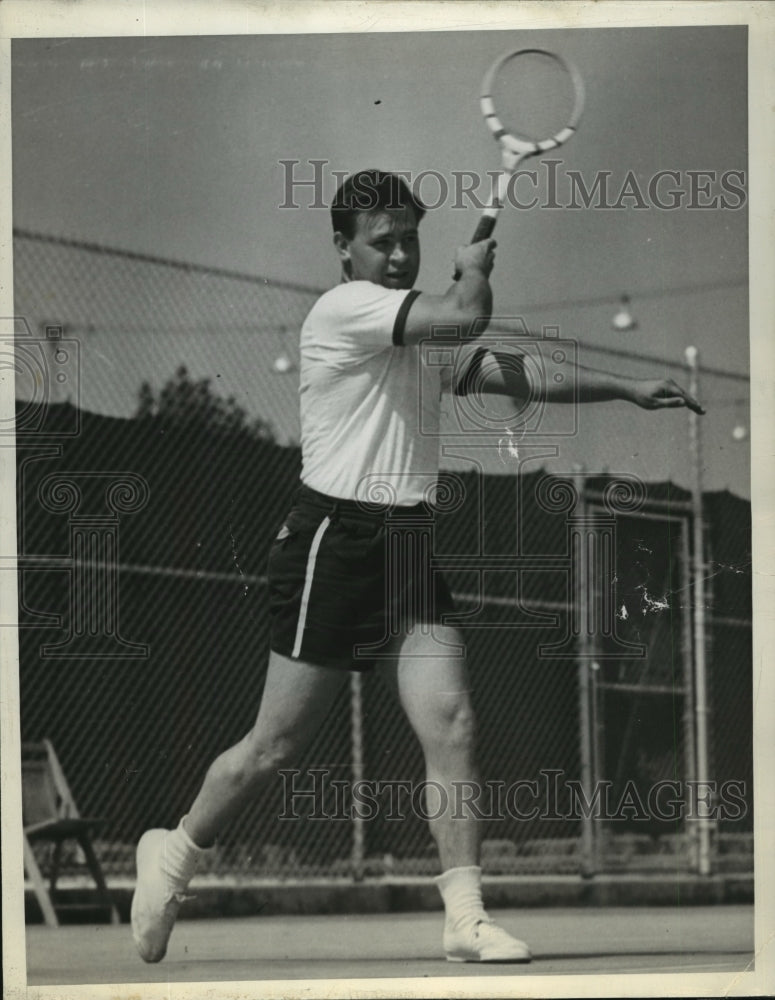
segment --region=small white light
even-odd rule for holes
[[[274,371],[279,374],[286,374],[294,370],[294,366],[290,358],[285,354],[281,354],[274,360],[273,365]]]
[[[612,325],[614,329],[620,332],[624,332],[636,329],[639,325],[630,312],[629,307],[629,297],[623,296],[621,300],[619,311],[612,317]]]
[[[745,441],[748,437],[748,428],[739,422],[732,430],[732,436],[735,441]]]

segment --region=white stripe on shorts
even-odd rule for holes
[[[331,522],[330,517],[326,516],[319,526],[313,538],[308,557],[307,564],[304,589],[302,595],[294,645],[291,655],[294,659],[298,657],[301,649],[302,641],[306,620],[310,594],[317,554],[320,545],[324,534]]]

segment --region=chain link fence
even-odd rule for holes
[[[23,740],[51,738],[82,813],[104,817],[99,850],[109,875],[132,875],[136,839],[148,826],[173,825],[191,802],[212,759],[250,729],[260,698],[269,653],[265,560],[299,476],[296,333],[317,291],[24,233],[15,234],[21,725]],[[572,873],[697,868],[696,747],[692,628],[691,507],[687,493],[665,483],[648,487],[642,504],[612,503],[609,478],[474,474],[446,472],[446,488],[460,500],[437,514],[433,552],[449,579],[466,639],[485,788],[483,867],[490,874]],[[424,777],[419,744],[379,676],[365,675],[345,689],[303,759],[224,833],[211,866],[217,876],[292,878],[432,875],[438,870],[434,847],[414,794]],[[710,775],[713,781],[712,870],[752,869],[750,506],[726,492],[705,496]],[[378,803],[371,814],[353,799],[358,779]],[[580,539],[605,539],[590,556]],[[583,619],[594,599],[602,618]]]

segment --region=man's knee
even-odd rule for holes
[[[474,712],[468,694],[457,697],[442,695],[437,697],[437,704],[431,713],[431,718],[425,733],[419,733],[420,739],[426,746],[434,745],[446,751],[465,751],[474,749],[476,737],[476,722]]]
[[[299,739],[294,733],[275,733],[267,734],[254,729],[247,736],[243,742],[243,751],[241,765],[244,780],[249,784],[260,781],[296,763],[299,751]]]
[[[451,711],[448,726],[451,740],[455,745],[473,746],[476,736],[476,719],[470,700],[466,695]]]

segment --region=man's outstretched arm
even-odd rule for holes
[[[526,365],[515,347],[515,351],[482,352],[478,360],[479,371],[476,376],[477,389],[481,392],[508,396],[520,400],[536,399],[558,403],[585,403],[615,400],[624,400],[650,410],[677,407],[687,407],[700,415],[706,412],[698,401],[672,379],[641,379],[593,369],[569,361],[559,367],[553,363],[552,371],[563,375],[562,380],[539,378],[534,365]]]

